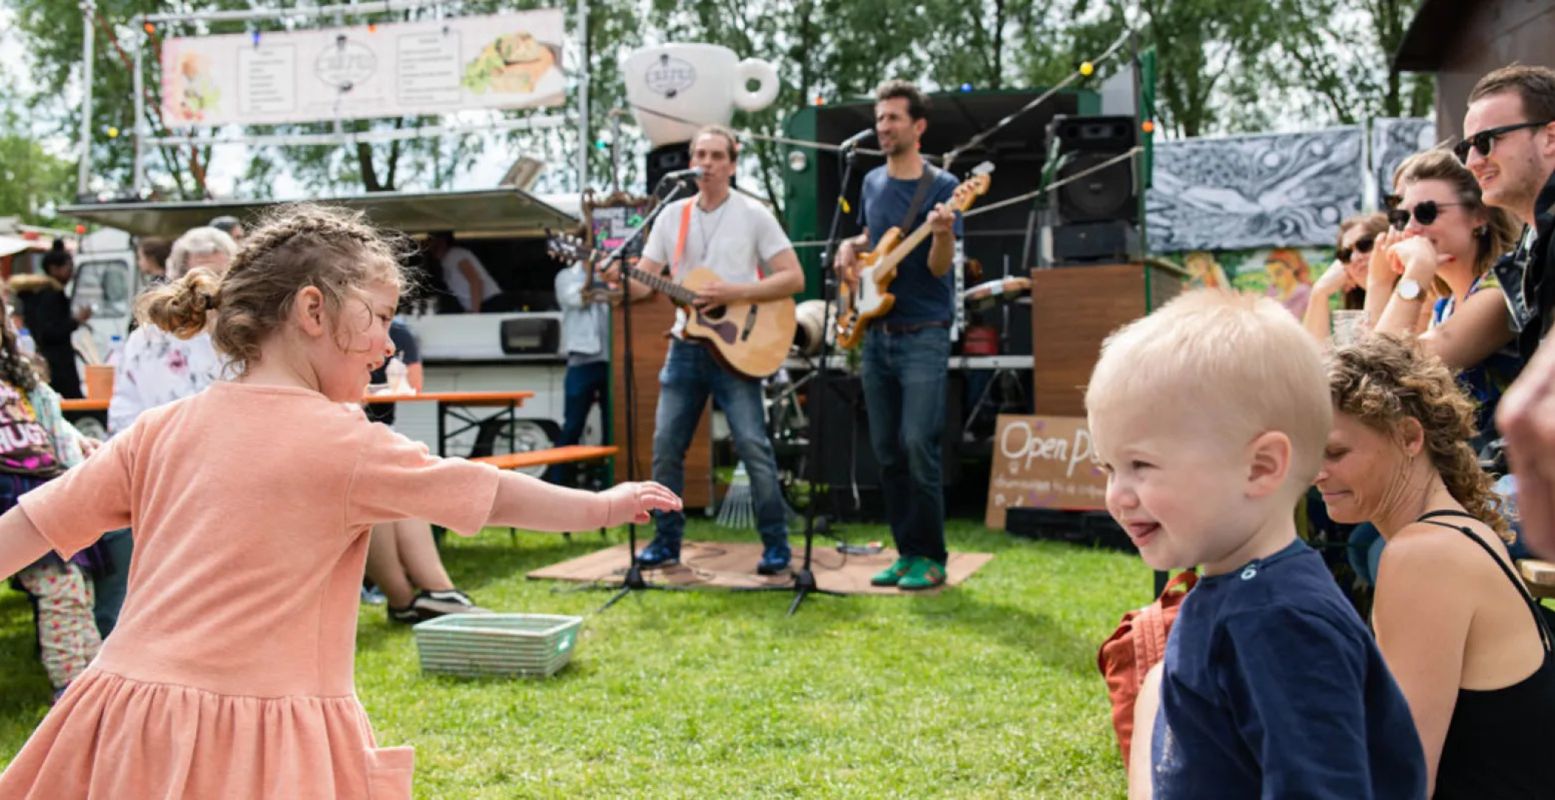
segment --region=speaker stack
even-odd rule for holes
[[[1139,182],[1136,175],[1136,159],[1124,159],[1059,187],[1052,222],[1044,238],[1044,262],[1056,266],[1121,263],[1138,259],[1141,255]],[[1048,125],[1049,152],[1066,159],[1055,180],[1062,180],[1094,168],[1136,147],[1138,124],[1133,116],[1057,116]]]

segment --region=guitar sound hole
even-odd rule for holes
[[[701,312],[703,317],[710,320],[718,320],[723,318],[727,313],[727,307],[720,305],[705,309]]]

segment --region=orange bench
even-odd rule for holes
[[[500,469],[518,469],[567,463],[574,463],[601,460],[613,457],[618,454],[619,448],[615,446],[589,445],[569,445],[538,450],[470,458],[476,462],[490,464]]]
[[[619,451],[619,447],[604,445],[568,445],[539,450],[475,457],[468,460],[493,465],[500,469],[518,469],[567,463],[578,463],[602,460],[616,456]],[[516,539],[516,529],[510,529],[510,536]],[[605,528],[600,528],[601,536],[608,535]],[[571,539],[571,532],[563,532],[564,537]]]

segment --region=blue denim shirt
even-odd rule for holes
[[[1524,359],[1530,357],[1555,318],[1555,312],[1550,306],[1555,297],[1555,281],[1546,281],[1552,247],[1555,247],[1555,188],[1555,175],[1551,175],[1535,201],[1535,226],[1526,226],[1518,247],[1508,256],[1501,259],[1493,268],[1505,294],[1510,314],[1510,326],[1518,334],[1518,346]]]

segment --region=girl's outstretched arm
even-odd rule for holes
[[[10,577],[31,564],[50,550],[51,546],[20,507],[13,507],[0,516],[0,580]]]
[[[647,523],[651,510],[679,510],[682,506],[681,499],[662,485],[653,482],[623,483],[597,493],[561,487],[516,472],[503,472],[487,525],[503,527],[516,527],[539,531],[571,531],[620,525],[629,522]]]

